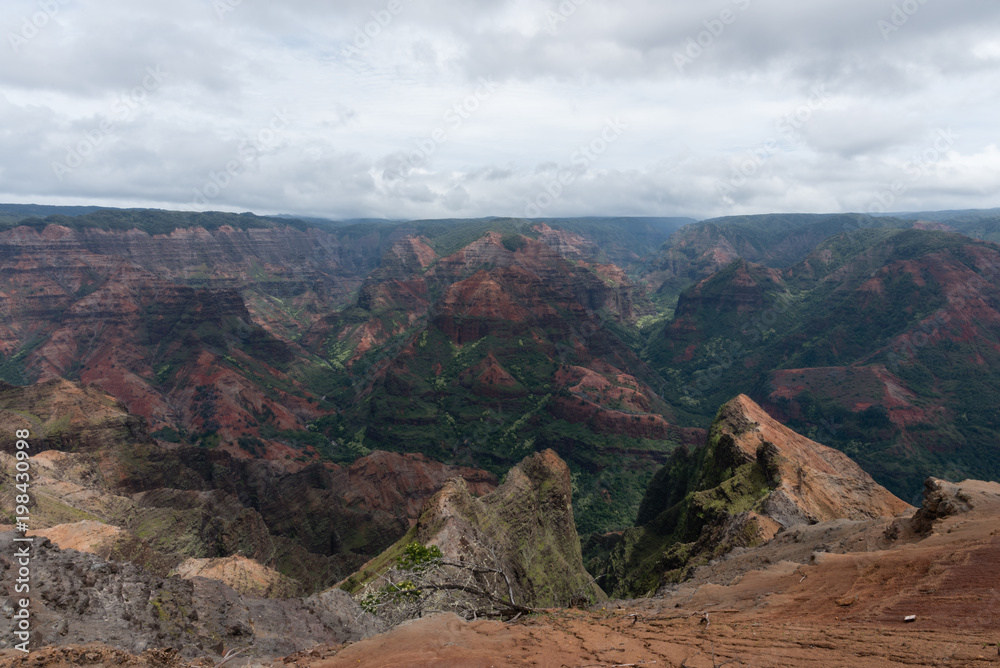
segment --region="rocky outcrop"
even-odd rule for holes
[[[675,318],[685,318],[701,310],[711,313],[734,313],[741,316],[766,308],[768,293],[784,288],[782,279],[778,271],[750,263],[742,259],[738,259],[721,271],[696,284],[679,296],[675,313]]]
[[[385,553],[365,566],[347,582],[347,587],[357,589],[361,583],[390,567],[404,546],[412,542],[439,547],[446,559],[502,569],[510,578],[517,604],[535,607],[565,606],[577,600],[601,600],[605,595],[584,569],[572,511],[570,470],[551,449],[528,457],[509,471],[503,484],[493,492],[479,498],[473,497],[464,479],[454,479],[426,503],[417,523],[407,535]]]
[[[517,323],[529,320],[534,324],[563,329],[556,320],[567,316],[582,317],[589,311],[604,309],[626,322],[633,317],[633,286],[622,274],[606,269],[598,272],[583,266],[574,266],[546,244],[521,235],[517,250],[506,249],[499,233],[491,232],[463,249],[437,262],[427,275],[428,280],[449,287],[436,311],[445,331],[458,332],[458,324],[448,324],[448,319],[486,318],[499,326],[508,321]],[[471,332],[464,336],[467,341],[484,335]]]
[[[766,475],[769,492],[762,509],[783,526],[800,523],[817,523],[840,518],[858,520],[898,515],[912,507],[879,485],[851,459],[839,451],[807,439],[774,420],[747,396],[741,395],[722,407],[712,428],[710,438],[717,440],[716,463],[731,459],[733,470],[746,464],[756,464]]]
[[[623,515],[602,513],[605,504],[636,504],[638,495],[629,477],[649,475],[665,460],[665,451],[655,441],[681,441],[670,407],[658,396],[659,377],[641,360],[628,333],[648,303],[622,269],[590,255],[585,242],[571,234],[557,234],[551,226],[520,234],[485,230],[463,237],[461,227],[448,233],[449,245],[434,241],[442,256],[433,257],[429,245],[419,238],[402,239],[387,254],[382,268],[370,275],[355,304],[313,331],[316,343],[337,366],[338,399],[344,406],[340,439],[362,434],[369,448],[387,442],[446,461],[479,462],[497,472],[513,465],[533,450],[550,447],[569,459],[578,476],[582,513],[602,516],[596,523],[579,516],[584,531],[617,525]],[[626,466],[610,466],[624,457]]]
[[[503,399],[526,397],[529,393],[526,387],[522,384],[503,367],[491,351],[483,360],[465,370],[459,375],[458,382],[461,386],[470,390],[477,396],[488,398]]]
[[[623,435],[634,438],[667,439],[677,432],[662,415],[670,410],[656,394],[636,378],[608,364],[595,362],[592,369],[579,366],[560,366],[553,380],[556,387],[565,388],[569,396],[561,396],[555,399],[551,409],[554,416],[572,423],[583,423],[596,433]]]
[[[259,442],[264,425],[281,430],[303,430],[307,422],[320,416],[315,400],[307,396],[302,385],[282,372],[294,358],[291,346],[256,325],[237,290],[196,288],[168,283],[145,268],[119,261],[115,267],[69,294],[49,312],[37,314],[37,321],[24,322],[33,290],[19,285],[7,305],[12,324],[27,325],[34,331],[18,333],[9,348],[20,349],[16,371],[22,380],[41,380],[71,377],[96,386],[123,402],[132,413],[146,418],[154,432],[164,429],[191,434],[193,442],[205,438],[205,445],[222,443],[237,453],[241,436]],[[288,451],[275,444],[270,450],[263,442],[265,452],[256,454],[282,460]],[[295,453],[296,458],[309,459],[314,453]],[[26,337],[32,339],[32,345],[24,347]]]
[[[425,502],[449,481],[457,476],[463,480],[473,495],[482,496],[494,490],[497,485],[496,477],[484,471],[467,467],[447,466],[418,453],[404,454],[377,451],[359,459],[350,466],[331,473],[330,488],[339,490],[348,506],[358,506],[377,511],[389,512],[413,519],[418,517]]]
[[[57,217],[0,231],[0,377],[20,383],[64,377],[95,385],[124,402],[132,413],[146,417],[152,430],[172,440],[184,437],[209,447],[221,445],[238,454],[290,462],[291,467],[318,457],[310,447],[297,448],[263,436],[262,431],[301,431],[321,414],[317,399],[301,381],[286,374],[288,363],[306,356],[298,344],[304,333],[355,292],[383,254],[403,234],[389,229],[347,233],[291,221],[222,214],[105,211],[72,219]],[[434,253],[416,241],[396,248],[405,267],[418,267]]]
[[[123,405],[113,397],[95,388],[57,378],[46,382],[28,386],[15,386],[0,382],[0,424],[4,425],[0,437],[0,450],[11,453],[14,449],[15,431],[27,429],[31,435],[30,442],[34,453],[52,449],[83,451],[95,451],[111,443],[132,440],[149,441],[146,423],[141,417],[129,414]]]
[[[0,257],[23,255],[46,258],[65,257],[119,258],[142,265],[162,278],[174,282],[209,283],[219,287],[261,286],[277,294],[301,291],[307,287],[323,292],[336,291],[343,295],[360,284],[360,278],[378,264],[383,242],[375,235],[344,242],[336,233],[314,227],[303,229],[293,226],[270,225],[246,229],[223,225],[211,229],[180,221],[168,233],[152,234],[136,229],[103,229],[79,225],[87,218],[81,218],[73,228],[54,223],[40,228],[24,226],[0,233]]]
[[[376,620],[366,616],[344,592],[334,589],[306,598],[278,600],[246,597],[216,579],[159,578],[130,563],[109,562],[93,555],[57,549],[48,539],[38,538],[31,546],[32,581],[30,594],[32,619],[31,647],[99,642],[137,654],[152,648],[177,650],[185,657],[220,656],[227,650],[252,645],[246,656],[267,659],[304,649],[321,642],[344,642],[358,640],[379,630]],[[0,532],[0,577],[4,584],[0,597],[0,634],[5,645],[13,638],[13,611],[14,531]]]
[[[979,504],[983,495],[996,497],[998,489],[996,484],[984,483],[977,481],[965,481],[961,483],[953,483],[930,476],[925,482],[922,505],[913,516],[911,524],[914,531],[920,534],[930,533],[936,524],[945,518],[969,512]]]
[[[901,225],[894,219],[878,219],[856,214],[779,214],[760,216],[737,216],[714,219],[687,226],[674,233],[649,265],[645,279],[652,288],[675,294],[692,283],[702,280],[740,258],[775,268],[789,266],[801,260],[818,244],[832,236],[861,228]]]
[[[639,528],[626,531],[618,540],[591,543],[591,571],[605,572],[617,594],[646,593],[664,583],[688,578],[694,568],[739,547],[752,547],[768,542],[786,528],[843,519],[859,521],[899,515],[913,508],[884,489],[844,454],[805,438],[777,422],[746,396],[741,395],[721,407],[709,433],[707,445],[692,452],[683,447],[676,451],[666,466],[654,476],[638,513]]]
[[[538,240],[551,248],[557,253],[564,258],[580,262],[593,262],[598,260],[602,254],[601,248],[591,241],[577,234],[563,230],[557,230],[544,223],[539,223],[533,227],[533,231],[538,234]]]

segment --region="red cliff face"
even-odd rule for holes
[[[325,312],[342,302],[377,264],[384,245],[377,235],[343,241],[335,234],[312,228],[303,231],[294,227],[240,230],[225,225],[210,231],[198,227],[174,230],[169,234],[149,234],[135,229],[127,231],[92,228],[72,229],[51,224],[40,231],[26,226],[0,232],[0,260],[5,264],[0,276],[0,293],[15,288],[8,296],[25,300],[16,320],[23,321],[25,315],[64,308],[74,302],[79,293],[100,286],[114,268],[123,264],[137,266],[167,283],[239,290],[251,311],[252,317],[280,338],[293,339]]]
[[[893,305],[898,311],[923,313],[876,350],[869,350],[864,358],[846,365],[773,370],[769,407],[786,414],[789,419],[800,419],[798,398],[804,392],[857,413],[873,407],[883,408],[892,426],[900,431],[905,442],[922,438],[927,426],[945,426],[968,409],[958,407],[947,388],[950,382],[934,377],[940,373],[947,379],[951,374],[951,361],[932,361],[921,357],[933,350],[960,350],[963,363],[988,367],[1000,352],[994,333],[1000,329],[1000,310],[996,306],[1000,293],[994,280],[1000,266],[1000,254],[993,248],[972,242],[890,262],[864,272],[864,278],[851,290],[849,279],[858,269],[849,264],[828,273],[835,260],[829,253],[816,253],[800,266],[785,272],[790,275],[795,271],[830,284],[844,283],[837,290],[862,309],[882,309],[894,286],[908,284],[942,298],[934,309],[928,309],[926,301],[912,298]],[[912,383],[909,367],[920,359],[929,373],[925,381],[935,387],[934,401],[928,401]],[[893,251],[892,242],[868,251],[869,256]],[[950,438],[933,447],[954,447]],[[924,429],[910,430],[921,424]]]
[[[491,233],[465,249],[443,259],[428,272],[428,281],[444,281],[448,287],[432,311],[435,324],[456,343],[474,341],[490,333],[506,336],[520,335],[531,328],[547,329],[565,337],[571,336],[575,320],[586,320],[593,311],[604,310],[622,320],[630,320],[634,317],[631,292],[634,287],[618,268],[604,265],[597,267],[573,266],[546,244],[523,237],[520,248],[512,252],[502,245],[500,235]]]
[[[577,366],[560,367],[554,379],[557,386],[566,388],[573,397],[559,397],[554,404],[553,414],[569,422],[586,424],[597,433],[626,435],[635,438],[662,439],[670,438],[671,427],[662,414],[653,411],[652,404],[658,400],[646,386],[635,378],[607,364],[594,363],[601,372]]]
[[[594,311],[602,311],[623,322],[635,318],[633,286],[621,269],[612,265],[572,264],[553,247],[543,242],[521,236],[515,250],[505,247],[503,235],[492,231],[447,257],[438,258],[424,240],[410,236],[396,242],[384,256],[381,267],[372,273],[361,290],[356,305],[373,316],[361,323],[352,317],[342,322],[318,323],[305,339],[314,343],[334,336],[339,349],[351,350],[344,363],[350,366],[361,356],[427,317],[457,345],[475,341],[489,334],[506,338],[529,335],[536,330],[549,330],[549,337],[572,338],[575,320],[588,321]],[[590,330],[598,327],[591,323],[577,327]]]
[[[532,228],[539,235],[538,240],[551,248],[560,256],[567,259],[582,262],[592,261],[601,256],[601,249],[594,243],[579,235],[561,230],[555,230],[543,222]]]
[[[314,453],[295,451],[259,436],[261,426],[297,431],[321,414],[313,397],[283,371],[302,351],[282,339],[329,305],[358,278],[345,281],[344,264],[363,266],[364,240],[345,257],[335,238],[315,231],[218,228],[212,232],[197,228],[152,236],[135,230],[111,232],[94,228],[76,230],[50,225],[41,231],[25,227],[0,233],[0,316],[0,355],[16,355],[24,381],[68,377],[91,383],[121,400],[133,413],[147,417],[154,432],[166,428],[201,438],[213,438],[240,455],[239,438],[250,437],[258,456],[310,460]],[[278,336],[262,329],[256,320],[263,320]]]
[[[638,362],[630,352],[606,332],[596,312],[626,322],[634,318],[632,284],[619,267],[568,261],[559,251],[578,257],[583,253],[566,249],[587,246],[583,239],[542,226],[540,240],[519,236],[513,243],[493,231],[447,257],[433,260],[430,249],[419,239],[409,238],[396,243],[387,255],[387,268],[375,272],[361,292],[357,305],[373,315],[366,322],[345,322],[336,336],[339,346],[353,346],[348,365],[426,316],[431,329],[441,333],[456,346],[465,347],[487,337],[516,344],[518,351],[526,347],[556,359],[565,348],[599,371],[584,370],[594,378],[608,376],[618,389],[590,393],[583,408],[561,399],[553,404],[556,415],[574,422],[586,422],[603,432],[627,434],[650,438],[663,438],[668,424],[658,412],[666,408],[642,382],[616,368]],[[506,359],[491,352],[487,359],[460,373],[459,383],[483,397],[508,398],[528,392],[504,367]],[[386,378],[391,380],[395,392],[410,393],[415,384],[405,380],[410,360],[423,354],[412,343],[404,348],[396,362],[386,365]],[[564,374],[553,377],[553,388],[575,385]]]

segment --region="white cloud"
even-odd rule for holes
[[[232,11],[217,12],[215,0],[138,3],[115,0],[9,0],[0,12],[5,54],[0,63],[0,188],[6,199],[187,207],[215,176],[227,184],[204,203],[211,208],[328,215],[405,217],[509,215],[523,211],[558,170],[575,169],[574,178],[546,208],[546,215],[622,214],[711,215],[749,211],[857,209],[889,182],[936,128],[951,127],[960,135],[949,153],[908,186],[897,208],[963,208],[1000,206],[996,158],[1000,132],[995,122],[1000,76],[996,66],[1000,4],[975,1],[824,0],[794,4],[777,0],[717,0],[668,4],[653,0],[514,0],[476,4],[454,0],[289,0],[281,3],[223,0]],[[597,160],[574,164],[574,153],[616,116],[629,127]],[[108,121],[114,125],[69,174],[55,168]],[[252,143],[281,109],[291,120],[272,141]],[[133,101],[151,67],[170,75]],[[225,178],[217,176],[246,153],[249,140],[255,154]],[[828,92],[824,103],[802,114],[818,85]],[[38,17],[42,6],[59,7],[51,16]],[[483,77],[496,89],[482,95]],[[735,182],[724,198],[718,185]]]

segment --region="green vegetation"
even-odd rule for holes
[[[886,227],[858,229],[828,238],[778,281],[764,269],[739,261],[680,295],[675,316],[685,324],[682,328],[669,321],[652,330],[643,356],[668,380],[664,395],[675,407],[681,424],[705,425],[716,407],[741,392],[776,407],[791,427],[813,439],[847,452],[882,484],[904,499],[917,500],[926,475],[995,478],[1000,473],[995,450],[999,414],[993,403],[985,399],[1000,389],[992,374],[976,372],[1000,360],[989,341],[965,341],[966,335],[948,322],[952,316],[941,279],[941,262],[956,264],[959,271],[979,271],[968,249],[978,244],[956,234]],[[885,366],[913,393],[912,408],[926,417],[901,429],[881,407],[885,382],[866,369],[872,364]],[[807,386],[794,397],[772,397],[774,373],[794,369],[830,369],[824,373],[809,371],[798,375]],[[737,270],[751,276],[756,287],[734,280]],[[958,420],[943,419],[939,406],[945,406]]]
[[[471,343],[456,347],[436,326],[421,324],[358,360],[349,371],[342,366],[328,373],[326,386],[334,404],[351,408],[315,422],[316,430],[330,439],[331,445],[321,451],[335,461],[348,463],[374,449],[424,453],[439,461],[485,469],[499,476],[531,452],[552,448],[565,459],[578,478],[573,501],[579,532],[616,530],[630,525],[649,478],[675,445],[671,442],[600,434],[587,424],[571,423],[553,416],[553,405],[571,395],[554,391],[551,383],[560,364],[536,345],[521,345],[526,337],[493,332]],[[507,387],[481,382],[479,377],[491,355],[517,383]],[[394,365],[373,385],[369,377],[413,342],[421,354],[405,357],[406,365]],[[336,344],[328,350],[342,356],[343,348]],[[573,353],[566,351],[565,364],[573,363]],[[622,452],[646,454],[623,458]],[[552,338],[549,332],[536,332],[539,337]],[[369,383],[361,401],[355,398]]]
[[[23,346],[6,360],[0,361],[0,380],[15,385],[30,385],[35,380],[25,367],[24,362],[30,354],[45,343],[45,337],[36,336]]]

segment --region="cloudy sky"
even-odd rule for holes
[[[696,217],[786,211],[895,211],[1000,207],[1000,1],[979,0],[443,0],[4,0],[0,9],[0,201],[290,213],[331,217],[419,218],[484,216],[683,215]]]

